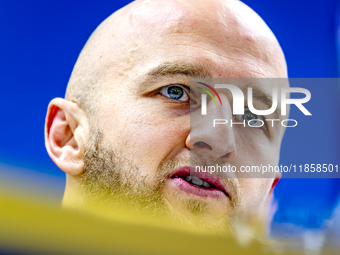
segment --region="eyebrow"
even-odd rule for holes
[[[182,76],[186,76],[189,78],[210,78],[212,77],[210,73],[211,72],[208,72],[206,67],[202,64],[195,65],[193,64],[188,63],[170,62],[165,62],[154,68],[150,70],[147,74],[147,75],[151,80],[157,78],[165,77]]]

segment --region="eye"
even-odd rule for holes
[[[262,127],[264,124],[264,122],[261,116],[259,116],[253,113],[248,109],[246,109],[244,115],[239,115],[235,116],[235,118],[243,122],[244,119],[246,123],[247,124],[252,127]]]
[[[163,95],[171,99],[176,100],[183,101],[187,101],[189,100],[189,96],[186,90],[183,86],[179,85],[170,85],[161,89],[160,92]]]

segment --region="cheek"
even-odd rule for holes
[[[161,117],[155,117],[144,120],[148,120],[148,124],[146,124],[136,130],[131,139],[131,141],[136,147],[136,152],[135,156],[139,158],[139,166],[148,167],[154,165],[153,169],[157,169],[161,162],[166,159],[175,157],[185,146],[185,141],[189,132],[183,123],[187,122],[183,118],[168,120],[166,120]]]
[[[103,109],[101,116],[102,120],[100,124],[103,127],[105,136],[108,143],[116,148],[120,148],[126,158],[132,161],[141,168],[141,170],[150,174],[156,171],[162,160],[166,159],[168,155],[172,155],[180,147],[184,149],[186,137],[189,133],[190,125],[190,119],[189,115],[176,116],[161,108],[150,105],[135,105],[126,103],[125,107],[115,106],[113,111]]]
[[[236,157],[233,163],[238,167],[245,166],[260,166],[262,165],[269,166],[267,165],[274,166],[278,165],[280,146],[280,142],[276,139],[272,141],[266,136],[258,130],[255,132],[247,130],[240,130],[235,134],[237,152],[236,150]],[[261,175],[255,175],[258,177],[266,177]]]

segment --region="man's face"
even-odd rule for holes
[[[268,178],[219,178],[215,181],[206,182],[188,177],[187,171],[192,164],[212,165],[216,163],[238,167],[265,164],[277,165],[283,131],[280,125],[268,130],[239,127],[222,126],[214,128],[206,118],[225,119],[238,119],[232,113],[232,96],[226,90],[218,89],[224,107],[218,110],[209,102],[208,110],[215,113],[199,121],[191,122],[191,117],[200,113],[201,109],[193,106],[193,97],[200,95],[189,78],[207,77],[222,78],[250,78],[285,77],[281,56],[276,55],[277,50],[274,40],[267,30],[257,29],[258,22],[252,13],[241,18],[226,8],[219,12],[214,5],[183,12],[183,7],[172,4],[160,5],[154,3],[140,6],[132,11],[129,24],[123,22],[120,31],[124,31],[119,39],[112,38],[98,60],[102,66],[99,82],[100,86],[98,107],[96,111],[96,123],[91,123],[92,133],[87,148],[85,175],[90,182],[93,177],[86,174],[95,168],[103,174],[96,178],[96,182],[104,182],[113,189],[132,194],[135,186],[135,197],[139,193],[155,197],[154,201],[176,215],[212,220],[218,224],[242,212],[255,213],[267,205],[274,176]],[[270,95],[273,87],[269,82],[253,86]],[[254,104],[258,109],[265,106],[255,100]],[[240,83],[235,85],[244,90],[247,85]],[[116,53],[117,39],[121,53]],[[115,178],[121,180],[119,185],[114,184]],[[100,142],[92,140],[100,136]]]

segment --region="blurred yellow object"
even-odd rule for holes
[[[82,213],[61,210],[58,206],[49,205],[41,201],[29,201],[20,197],[6,194],[0,191],[0,253],[8,251],[35,254],[160,254],[263,254],[265,247],[258,242],[254,242],[244,249],[234,239],[229,237],[190,233],[166,227],[144,224],[142,216],[140,224],[136,218],[131,222],[116,220],[106,220]]]

